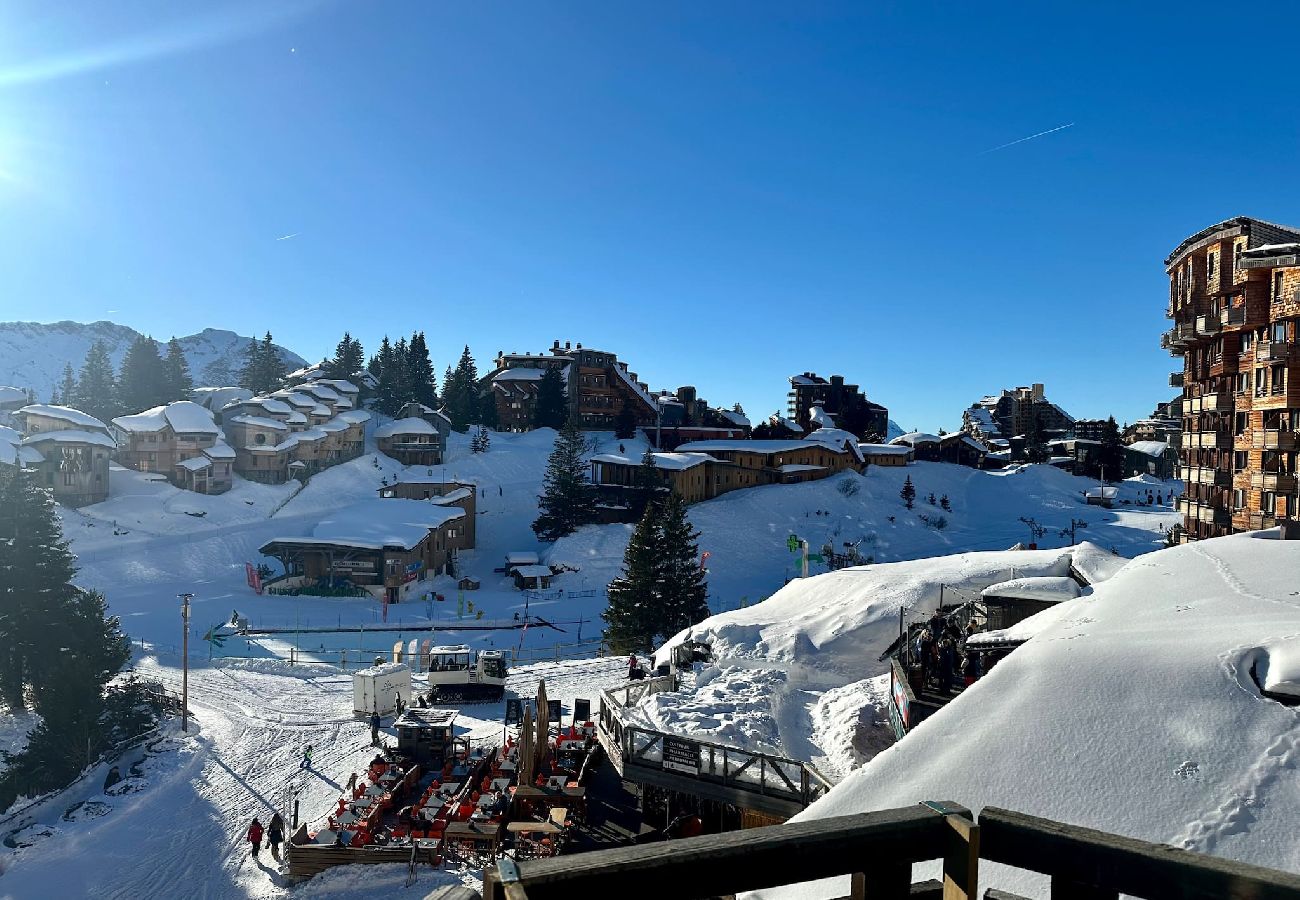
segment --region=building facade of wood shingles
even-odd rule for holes
[[[828,380],[810,371],[789,378],[791,387],[788,393],[788,416],[806,432],[817,428],[819,424],[812,421],[812,408],[817,407],[834,417],[836,426],[856,433],[860,439],[872,436],[879,441],[888,437],[888,411],[886,407],[868,400],[857,384],[846,384],[843,376],[833,374]]]
[[[344,581],[390,603],[409,597],[414,585],[429,575],[448,571],[457,550],[465,544],[461,524],[467,515],[462,507],[453,504],[441,505],[416,500],[374,498],[336,510],[315,525],[311,535],[278,538],[263,545],[258,552],[281,561],[290,586],[325,584],[335,586]]]
[[[416,465],[425,466],[441,465],[445,439],[438,429],[423,417],[409,416],[385,423],[374,430],[378,451],[408,466]]]
[[[457,523],[455,536],[450,545],[453,549],[471,549],[476,546],[476,502],[479,489],[472,483],[443,481],[436,476],[418,476],[407,474],[393,484],[382,486],[378,491],[380,498],[391,498],[428,501],[438,506],[450,506],[462,509],[466,515]]]
[[[1184,541],[1267,527],[1297,517],[1297,453],[1300,449],[1300,363],[1296,351],[1300,313],[1300,230],[1241,216],[1208,227],[1182,241],[1165,261],[1171,289],[1166,314],[1174,323],[1161,339],[1162,346],[1183,360],[1183,369],[1170,374],[1171,386],[1182,388],[1183,433],[1179,459],[1186,490],[1179,502],[1184,519]]]
[[[565,386],[569,418],[583,430],[612,430],[625,402],[630,404],[638,425],[643,427],[655,424],[658,406],[648,390],[615,354],[566,342],[562,347],[556,339],[548,354],[499,354],[495,362],[497,367],[480,382],[480,391],[491,390],[496,400],[499,426],[502,430],[525,431],[533,427],[540,381],[547,368],[558,367]]]
[[[672,488],[689,503],[706,500],[734,490],[774,483],[789,484],[822,479],[845,470],[863,471],[864,458],[855,438],[847,432],[823,429],[804,440],[737,440],[699,441],[683,444],[675,452],[652,454],[662,484]],[[592,457],[592,482],[599,487],[633,490],[636,486],[640,461],[616,455],[605,454]]]
[[[360,456],[364,451],[364,425],[370,418],[369,412],[355,408],[359,389],[348,382],[333,380],[327,383],[307,383],[266,396],[239,400],[231,403],[221,409],[221,420],[227,441],[235,453],[234,471],[246,479],[266,483],[282,483],[292,477],[306,478],[318,471]]]
[[[73,408],[46,404],[35,404],[22,407],[11,414],[21,438],[14,447],[14,460],[41,473],[40,481],[52,490],[55,500],[66,506],[77,507],[100,502],[108,498],[110,458],[117,448],[108,426],[94,417]]]
[[[116,460],[125,467],[144,472],[155,472],[165,475],[174,486],[200,493],[217,494],[226,492],[232,487],[235,452],[224,440],[211,412],[195,402],[183,400],[134,414],[116,417],[111,422],[112,432],[117,444]]]

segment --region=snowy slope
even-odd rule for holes
[[[115,368],[119,367],[128,348],[139,335],[134,329],[111,322],[82,323],[63,321],[54,323],[0,322],[0,384],[33,389],[39,401],[47,400],[61,377],[65,364],[70,363],[75,371],[79,371],[90,347],[96,340],[104,340]],[[196,385],[232,385],[243,362],[243,353],[250,339],[229,331],[209,328],[199,333],[179,338]],[[289,371],[305,365],[305,360],[283,347],[277,347]],[[170,335],[151,335],[163,345]]]
[[[995,805],[1295,872],[1300,871],[1300,711],[1261,697],[1249,672],[1300,643],[1300,542],[1281,542],[1270,532],[1228,537],[1167,550],[1134,560],[1089,596],[1068,602],[1069,610],[893,748],[881,753],[799,817],[806,819],[910,805],[925,799],[954,799],[974,809]],[[1037,897],[1047,895],[1043,881],[992,866],[983,879],[988,884]],[[846,884],[772,892],[783,897],[838,896]]]

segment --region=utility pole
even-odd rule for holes
[[[809,542],[805,539],[800,539],[801,557],[801,577],[806,579],[809,575]]]
[[[190,615],[190,602],[193,597],[193,593],[182,593],[177,596],[182,600],[183,636],[182,661],[183,667],[182,696],[182,732],[188,732],[188,638]]]

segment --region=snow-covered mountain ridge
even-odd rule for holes
[[[127,349],[141,334],[130,327],[107,321],[88,323],[62,321],[51,323],[23,322],[0,322],[0,384],[32,389],[40,401],[47,400],[61,377],[65,364],[70,363],[75,371],[79,371],[92,344],[97,340],[105,342],[114,366],[119,367]],[[243,362],[243,353],[250,339],[228,330],[208,328],[200,332],[178,338],[190,366],[196,385],[232,385]],[[277,344],[281,357],[290,371],[306,364],[300,356]],[[150,335],[164,345],[170,335]]]

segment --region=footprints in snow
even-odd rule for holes
[[[1230,796],[1200,821],[1191,823],[1173,844],[1204,853],[1212,853],[1223,838],[1246,832],[1256,820],[1255,810],[1262,808],[1266,802],[1261,797],[1274,783],[1300,764],[1300,740],[1294,731],[1281,735],[1265,749],[1259,760],[1252,766],[1243,780],[1232,792]],[[1174,771],[1180,776],[1194,781],[1199,775],[1199,768],[1195,763],[1185,762]],[[1183,775],[1184,768],[1193,766],[1197,773],[1190,777]]]

